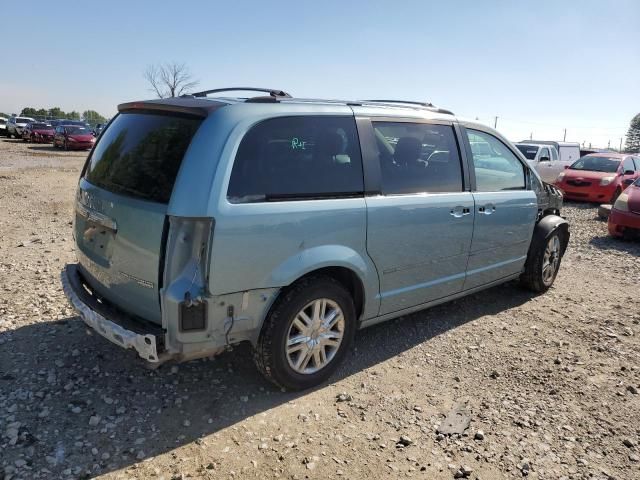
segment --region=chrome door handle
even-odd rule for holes
[[[468,215],[471,213],[470,208],[461,206],[456,206],[450,211],[450,215],[454,216],[456,218],[460,218],[464,216]]]
[[[491,204],[486,204],[488,205],[480,206],[478,208],[478,212],[485,215],[490,215],[495,212],[496,208],[495,205]]]

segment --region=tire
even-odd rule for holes
[[[289,390],[303,390],[319,385],[330,377],[342,361],[349,350],[354,338],[356,327],[356,316],[354,304],[350,294],[345,287],[336,280],[327,276],[310,276],[299,281],[283,292],[281,298],[273,306],[264,324],[254,352],[254,360],[258,368],[267,379],[279,387]],[[314,324],[314,313],[322,310],[323,301],[328,323],[321,323],[321,314]],[[286,348],[288,342],[297,338],[309,339],[293,343],[289,353]],[[314,330],[308,335],[299,326]],[[336,320],[336,316],[342,311],[342,320]],[[338,343],[337,346],[322,343],[324,342]],[[320,301],[319,310],[313,310]],[[336,340],[341,331],[341,341]],[[329,322],[335,322],[329,329]]]
[[[68,144],[66,140],[65,139],[63,146],[64,150],[67,151],[69,150]]]
[[[537,293],[542,293],[547,291],[552,285],[558,273],[562,258],[563,252],[561,233],[556,229],[547,236],[543,242],[531,249],[525,264],[525,270],[520,279],[521,284],[527,289]],[[546,269],[551,266],[551,270]]]
[[[616,201],[619,196],[622,192],[621,188],[619,186],[615,191],[612,198],[610,203],[614,205]]]

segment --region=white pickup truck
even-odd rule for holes
[[[525,157],[530,166],[536,170],[544,182],[552,183],[555,181],[560,172],[579,158],[579,148],[577,154],[564,155],[564,159],[559,153],[557,147],[553,145],[529,142],[522,142],[514,144]]]

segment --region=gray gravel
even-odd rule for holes
[[[512,283],[360,332],[353,351],[330,384],[305,393],[282,393],[263,380],[252,365],[248,348],[240,347],[215,359],[147,370],[132,352],[125,352],[97,336],[89,336],[64,299],[58,282],[60,269],[73,258],[70,220],[75,186],[85,153],[44,159],[47,169],[30,163],[27,145],[0,141],[0,416],[0,479],[120,478],[124,479],[223,478],[456,478],[625,479],[640,478],[640,356],[637,343],[640,332],[640,244],[610,239],[594,205],[568,204],[563,212],[571,222],[572,240],[555,285],[546,295],[534,296]],[[462,434],[445,435],[436,433],[448,412],[461,407],[472,419]],[[22,170],[4,164],[23,157]]]

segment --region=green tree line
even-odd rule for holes
[[[75,120],[80,120],[82,119],[92,124],[99,123],[106,123],[106,118],[94,110],[89,110],[82,112],[82,114],[76,111],[66,112],[62,111],[59,107],[55,107],[48,109],[41,108],[37,109],[31,107],[27,107],[22,109],[20,116],[35,117],[57,118]]]

